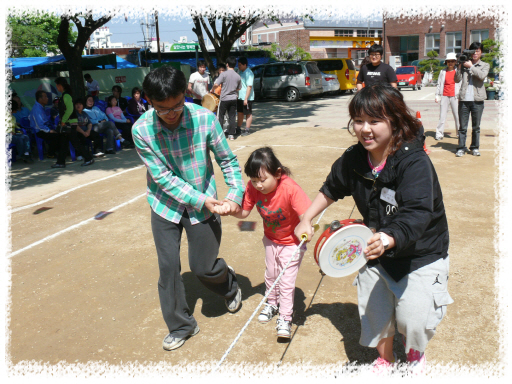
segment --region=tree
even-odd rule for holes
[[[96,20],[93,19],[92,11],[89,10],[82,14],[74,13],[68,13],[61,15],[58,38],[58,46],[66,60],[69,73],[70,84],[75,98],[80,97],[85,95],[85,88],[82,70],[82,53],[90,37],[94,31],[111,20],[114,15],[113,12]],[[69,33],[71,21],[75,23],[78,33],[76,40],[73,46],[69,41]],[[83,25],[81,19],[85,20]]]
[[[236,12],[216,10],[210,8],[205,11],[192,11],[191,14],[194,25],[192,30],[197,36],[200,47],[205,61],[211,73],[215,70],[212,59],[206,47],[203,34],[203,30],[214,46],[218,64],[220,62],[225,63],[236,40],[240,38],[246,30],[260,20],[266,19],[279,22],[279,16],[272,10],[261,10],[247,11],[240,8]],[[220,31],[217,30],[216,20],[223,20]],[[300,17],[314,20],[308,13]]]
[[[270,48],[271,58],[277,61],[296,60],[311,60],[311,54],[302,48],[290,43],[283,49],[277,44],[273,43]]]
[[[52,13],[48,13],[39,11],[31,13],[24,12],[17,15],[13,14],[9,14],[7,20],[11,33],[9,53],[9,57],[45,57],[49,53],[58,54],[58,46],[57,42],[60,19],[61,18]],[[68,34],[69,43],[74,43],[77,37],[77,33],[72,30],[72,26],[70,23]]]
[[[482,48],[483,54],[481,60],[489,64],[490,68],[493,73],[497,73],[501,71],[501,66],[494,66],[494,62],[499,60],[502,56],[500,49],[502,44],[492,39],[487,39],[482,41],[483,50]]]
[[[420,61],[419,64],[420,68],[419,69],[420,72],[428,72],[432,75],[432,79],[435,80],[438,78],[441,68],[439,60],[436,58],[438,55],[437,51],[432,50],[426,54],[430,58]]]

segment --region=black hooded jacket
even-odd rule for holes
[[[331,171],[320,191],[329,198],[335,201],[346,196],[353,196],[359,211],[363,217],[365,225],[379,232],[383,232],[395,239],[396,246],[389,249],[379,258],[367,262],[370,267],[379,263],[394,280],[398,281],[411,272],[448,255],[449,238],[447,222],[440,185],[433,165],[423,149],[423,140],[419,137],[412,142],[403,144],[393,156],[388,156],[385,166],[376,179],[373,175],[367,159],[368,153],[361,143],[351,146],[333,165]]]

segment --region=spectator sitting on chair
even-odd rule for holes
[[[87,114],[92,125],[92,129],[98,133],[105,134],[107,139],[106,154],[115,154],[114,145],[114,139],[120,140],[121,144],[124,148],[130,148],[131,146],[129,142],[123,138],[121,134],[118,130],[114,122],[108,120],[107,115],[102,111],[98,107],[94,106],[94,100],[92,96],[88,96],[86,99],[86,103],[84,111]]]
[[[82,145],[87,146],[88,148],[87,138],[94,142],[93,151],[93,157],[101,157],[105,155],[100,149],[103,140],[99,133],[92,129],[92,124],[89,119],[87,113],[84,112],[84,103],[82,99],[77,99],[74,104],[78,122],[77,135]]]
[[[115,122],[116,127],[121,129],[124,139],[128,141],[131,145],[127,148],[134,148],[133,140],[131,132],[132,126],[131,120],[125,117],[120,107],[117,106],[117,101],[114,96],[110,96],[107,102],[108,106],[106,110],[106,113],[109,118]]]
[[[14,115],[19,109],[18,103],[14,100],[12,100],[11,116],[10,127],[8,127],[7,132],[8,136],[10,133],[12,142],[16,147],[17,154],[21,157],[25,163],[34,163],[30,155],[31,148],[30,147],[30,138],[25,134],[23,132],[19,126]]]
[[[129,101],[128,104],[128,113],[129,113],[134,116],[135,121],[137,121],[140,116],[147,111],[147,108],[143,101],[141,97],[141,92],[140,88],[136,87],[135,86],[132,90],[132,97]]]
[[[120,107],[123,113],[127,111],[126,110],[128,106],[128,102],[125,97],[121,97],[122,89],[119,85],[114,85],[112,88],[112,96],[114,96],[117,100],[117,106]]]
[[[87,94],[93,96],[95,101],[99,101],[99,83],[95,80],[92,79],[91,75],[87,73],[87,74],[84,75],[84,79],[86,80]]]
[[[12,100],[16,101],[18,106],[18,110],[14,115],[16,119],[17,123],[21,123],[21,119],[29,116],[30,112],[30,110],[24,106],[23,105],[19,97],[15,92],[12,96]]]
[[[48,101],[48,97],[46,92],[42,90],[38,90],[35,95],[36,101],[29,116],[30,126],[36,136],[48,142],[49,146],[47,156],[49,158],[54,158],[59,147],[59,138],[55,129],[45,113],[44,107]]]
[[[55,97],[53,101],[53,104],[50,110],[50,117],[52,122],[56,120],[54,119],[59,115],[59,111],[58,106],[59,98],[57,97]]]

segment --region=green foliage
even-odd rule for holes
[[[11,38],[10,57],[43,57],[50,53],[59,54],[57,40],[61,18],[52,13],[47,13],[38,11],[31,13],[26,12],[19,15],[9,15],[7,19],[8,27],[11,31]],[[74,43],[77,37],[77,33],[72,31],[72,26],[70,26],[69,37],[70,43]]]
[[[270,49],[270,55],[271,59],[278,61],[295,60],[311,60],[311,54],[302,48],[295,45],[291,43],[286,46],[283,50],[278,44],[272,42]]]
[[[435,58],[439,55],[436,51],[433,50],[429,52],[428,51],[427,55],[430,59],[426,59],[419,62],[419,71],[422,72],[428,72],[433,74],[433,80],[436,80],[438,78],[441,68],[439,60]]]
[[[495,73],[500,72],[502,68],[499,66],[494,66],[494,61],[499,60],[502,56],[500,49],[501,43],[491,39],[487,39],[482,41],[483,50],[483,54],[481,60],[489,64],[491,69]]]

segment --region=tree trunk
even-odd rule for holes
[[[83,77],[82,68],[82,58],[81,54],[77,54],[74,52],[66,58],[68,64],[69,74],[69,83],[73,92],[73,100],[85,97],[86,93],[85,86],[85,82]]]

